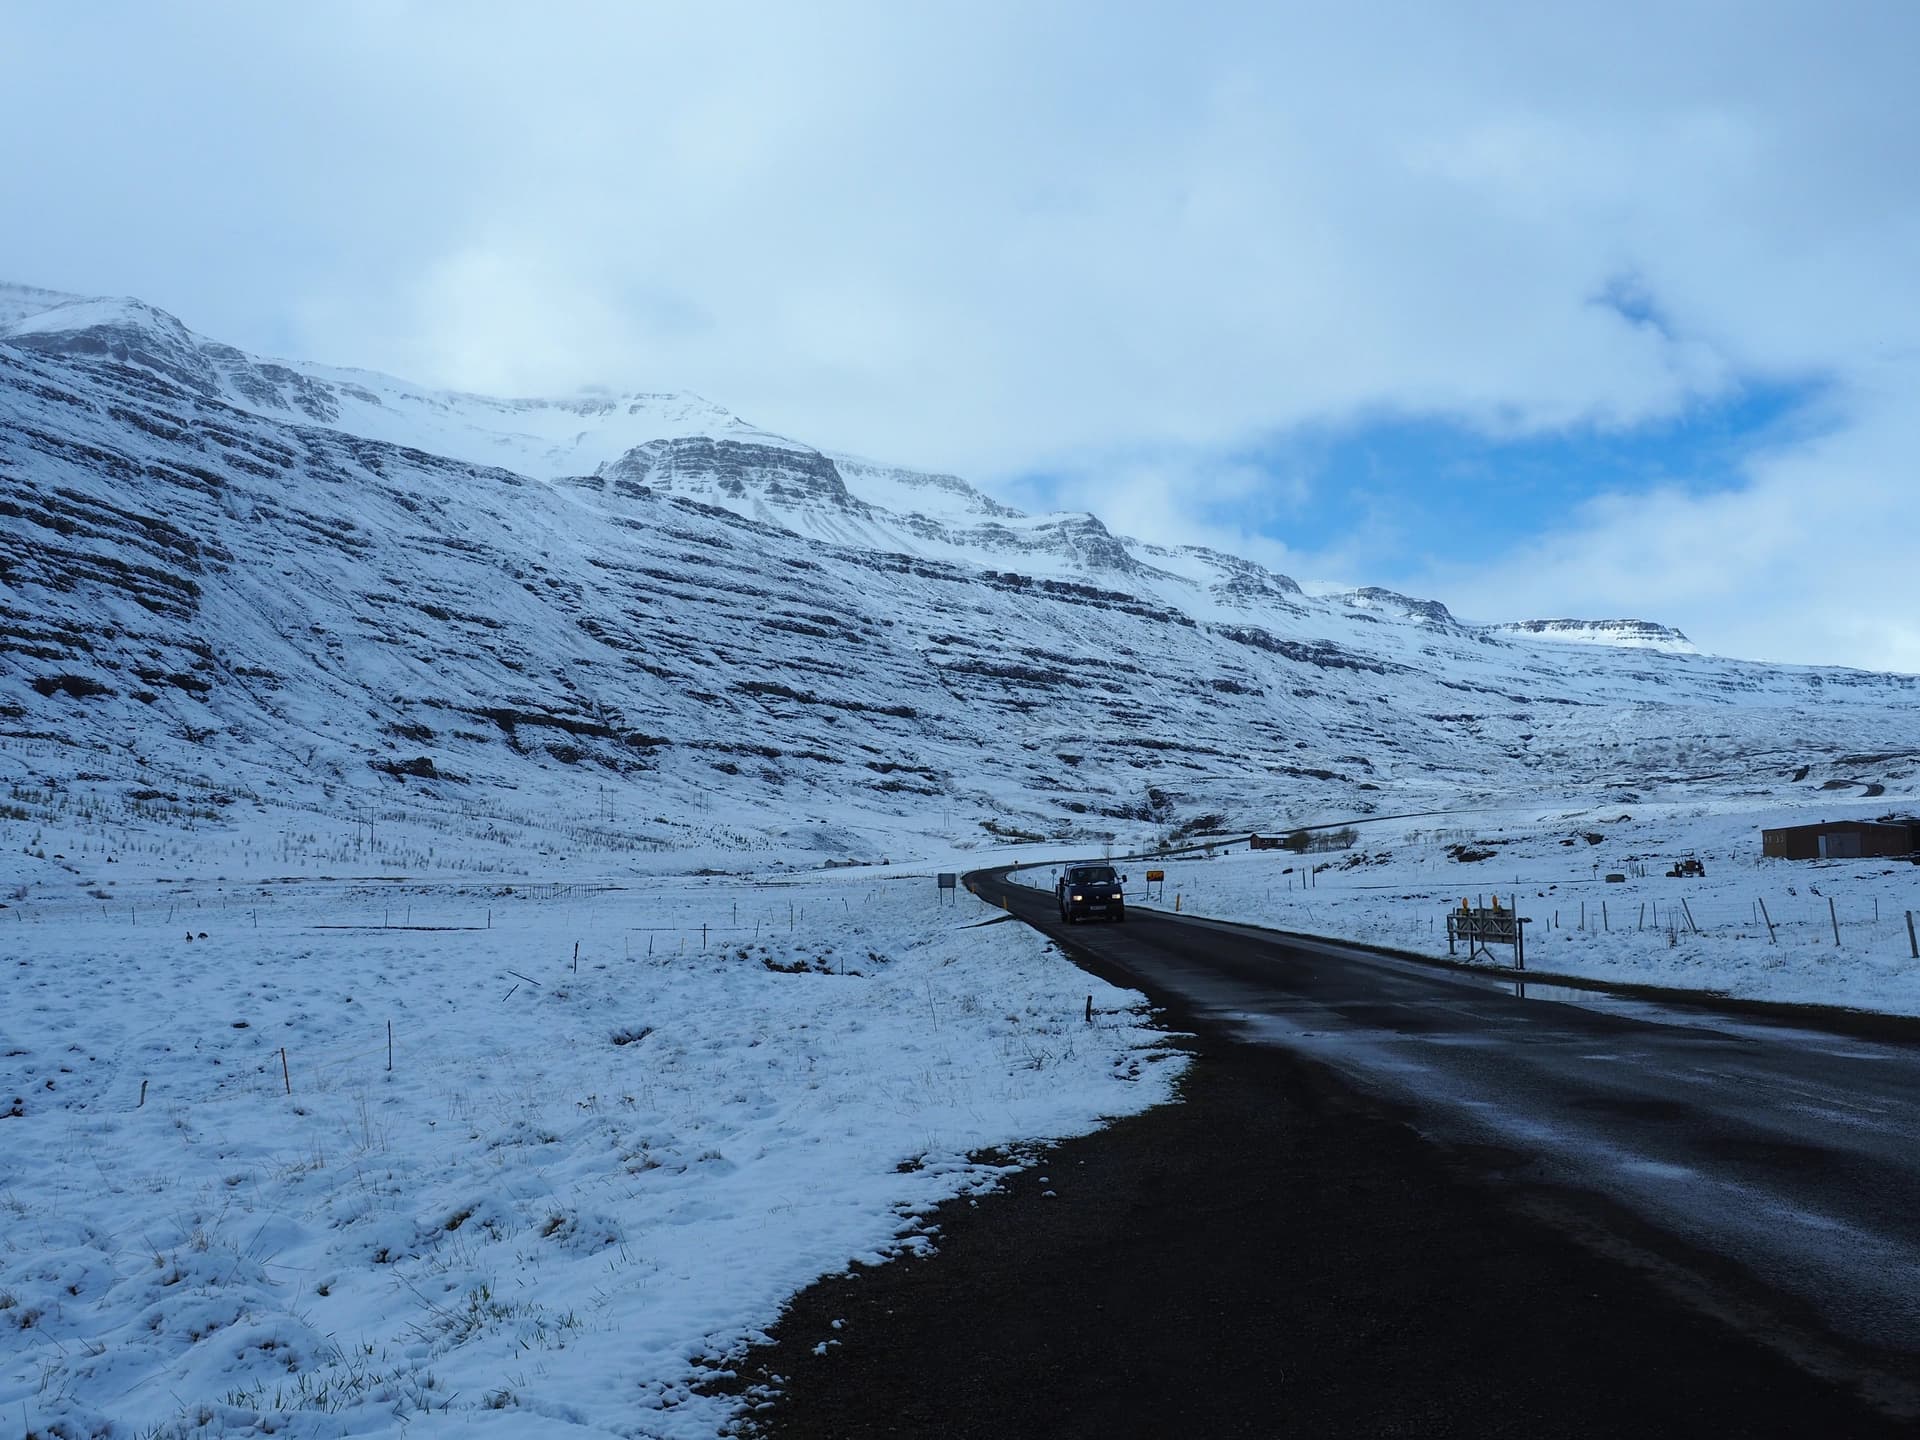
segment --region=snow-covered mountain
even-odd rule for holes
[[[998,834],[1087,835],[1138,825],[1264,828],[1320,814],[1417,809],[1511,792],[1636,794],[1691,785],[1765,792],[1829,784],[1910,788],[1920,747],[1920,678],[1738,662],[1697,654],[1678,633],[1637,621],[1462,625],[1440,604],[1373,588],[1320,598],[1244,558],[1114,536],[1095,515],[1022,515],[959,480],[832,454],[759,429],[690,394],[512,401],[434,391],[376,374],[261,359],[201,337],[140,301],[83,299],[15,288],[0,290],[0,720],[16,785],[49,781],[184,796],[183,786],[324,812],[372,795],[467,815],[592,812],[647,845],[694,813],[803,848],[878,851],[917,826]]]
[[[44,355],[111,360],[157,372],[197,396],[295,424],[321,424],[353,434],[481,465],[500,465],[540,478],[585,473],[649,440],[694,436],[746,441],[775,448],[807,449],[759,430],[700,397],[685,393],[611,395],[593,392],[570,399],[504,399],[430,389],[375,372],[259,358],[194,334],[173,316],[135,299],[90,299],[0,284],[0,341]]]

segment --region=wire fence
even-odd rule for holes
[[[1546,902],[1520,895],[1518,902],[1541,931],[1718,933],[1746,934],[1777,944],[1787,939],[1801,944],[1809,936],[1843,947],[1852,944],[1878,949],[1899,943],[1911,951],[1920,949],[1914,942],[1915,911],[1883,902],[1881,898],[1796,893],[1792,895],[1756,896],[1743,900],[1732,896],[1601,899]]]

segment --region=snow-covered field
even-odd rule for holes
[[[939,1201],[993,1185],[1008,1150],[1166,1100],[1179,1067],[1133,995],[1091,979],[964,890],[941,907],[932,872],[1041,856],[1043,849],[914,854],[911,864],[805,870],[752,844],[529,855],[557,878],[498,874],[494,836],[450,836],[442,821],[301,839],[292,816],[165,821],[77,804],[10,827],[0,912],[0,1410],[29,1433],[126,1435],[264,1432],[331,1436],[457,1425],[509,1434],[725,1434],[743,1402],[701,1389],[814,1277],[930,1243],[921,1218]],[[1498,892],[1531,919],[1529,970],[1920,1014],[1920,964],[1909,955],[1905,912],[1920,908],[1920,868],[1889,860],[1809,864],[1759,859],[1760,828],[1820,817],[1805,810],[1754,810],[1735,800],[1650,806],[1534,807],[1357,824],[1353,847],[1309,855],[1232,849],[1163,861],[1164,895],[1144,898],[1145,861],[1126,860],[1132,902],[1445,955],[1444,910]],[[1685,854],[1705,862],[1705,877],[1669,880],[1663,872]]]
[[[1750,809],[1730,801],[1646,807],[1535,808],[1459,813],[1426,819],[1357,823],[1353,848],[1300,855],[1235,846],[1214,855],[1153,862],[1165,872],[1164,898],[1143,899],[1145,862],[1127,861],[1130,905],[1229,919],[1446,957],[1446,911],[1462,902],[1516,904],[1527,926],[1527,969],[1534,972],[1717,992],[1732,996],[1920,1015],[1920,961],[1913,958],[1906,915],[1920,924],[1920,868],[1901,860],[1793,861],[1761,858],[1761,829],[1825,819],[1867,818],[1879,812],[1872,804],[1836,802],[1821,809]],[[1704,877],[1668,878],[1674,862],[1689,855],[1703,862]],[[1028,885],[1051,888],[1049,869],[1019,875]]]
[[[995,1184],[981,1151],[1083,1131],[1165,1099],[1181,1061],[1153,1047],[1137,997],[1089,978],[964,890],[943,909],[932,879],[849,871],[763,884],[726,876],[632,879],[613,885],[127,882],[108,899],[44,896],[0,910],[6,1001],[0,1020],[0,1129],[0,1415],[41,1434],[378,1433],[434,1419],[499,1434],[714,1435],[739,1404],[697,1389],[814,1277],[927,1243],[920,1216],[939,1201]]]

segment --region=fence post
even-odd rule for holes
[[[1829,896],[1830,921],[1833,928],[1834,942],[1837,949],[1840,945],[1840,937],[1837,922],[1837,912],[1833,897]]]
[[[1769,915],[1763,899],[1757,901],[1761,915],[1769,930],[1770,944],[1777,944],[1776,928]]]
[[[1906,922],[1909,933],[1910,943],[1913,958],[1920,959],[1920,938],[1916,938],[1915,924],[1912,911],[1908,910],[1906,914]]]
[[[1698,927],[1691,915],[1690,907],[1684,896],[1682,902],[1683,911],[1691,932],[1697,935],[1699,931]]]

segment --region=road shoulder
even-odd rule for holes
[[[777,1396],[753,1421],[753,1434],[797,1437],[1195,1434],[1672,1435],[1708,1433],[1894,1435],[1904,1428],[1668,1293],[1642,1272],[1604,1259],[1489,1195],[1488,1184],[1514,1157],[1452,1154],[1423,1142],[1390,1110],[1290,1056],[1249,1046],[1205,1047],[1182,1086],[1182,1100],[1048,1149],[999,1193],[941,1208],[937,1254],[825,1279],[793,1299],[768,1345],[739,1365],[735,1385]]]

